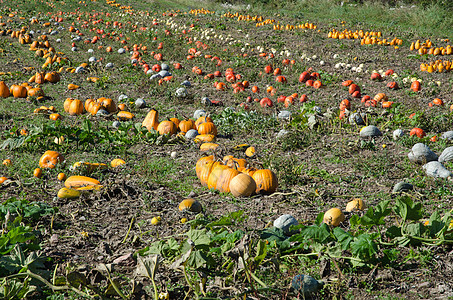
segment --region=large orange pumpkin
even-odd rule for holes
[[[39,161],[39,166],[42,168],[50,168],[52,169],[56,167],[56,165],[64,160],[64,158],[58,151],[47,150],[41,157]]]
[[[252,178],[255,180],[256,184],[256,193],[267,194],[272,194],[277,189],[278,185],[277,177],[276,176],[271,170],[267,169],[260,169],[253,173]]]

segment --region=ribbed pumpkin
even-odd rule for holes
[[[40,168],[49,168],[54,169],[58,163],[63,162],[64,158],[60,153],[56,151],[48,150],[40,157],[39,164]]]
[[[157,110],[153,109],[151,109],[145,118],[142,123],[142,126],[146,127],[150,132],[153,127],[156,131],[159,125],[158,118],[158,114]]]
[[[106,109],[109,113],[113,113],[117,111],[117,106],[115,102],[110,98],[108,98],[102,97],[97,100],[98,103]]]
[[[0,81],[0,97],[5,98],[9,97],[11,95],[10,91],[8,87],[5,83],[4,81]]]
[[[199,159],[198,160],[196,164],[196,173],[197,177],[201,180],[200,175],[204,166],[208,164],[210,162],[214,162],[214,156],[212,155],[208,156],[204,156]]]
[[[74,99],[71,103],[69,107],[69,111],[68,111],[70,115],[74,116],[75,115],[80,115],[84,113],[84,107],[82,101],[78,99]]]
[[[24,86],[16,85],[12,85],[10,89],[10,91],[16,99],[17,98],[26,98],[27,96],[27,90]]]
[[[268,169],[260,169],[253,173],[252,178],[255,180],[256,184],[256,193],[267,194],[272,194],[277,189],[278,183],[276,175],[270,170]]]
[[[60,74],[57,72],[55,71],[51,71],[53,72],[46,73],[46,75],[44,77],[45,81],[53,83],[56,83],[60,81]]]
[[[230,182],[229,188],[232,194],[236,197],[248,197],[254,193],[256,189],[256,183],[254,179],[250,176],[244,173],[239,173],[241,174],[236,175]]]
[[[35,75],[35,83],[40,84],[46,83],[45,82],[45,73],[43,72],[37,72]]]
[[[68,113],[69,113],[69,110],[70,106],[74,100],[75,99],[69,98],[67,98],[64,103],[64,111]]]
[[[44,96],[44,92],[41,88],[37,87],[36,88],[32,88],[28,89],[27,94],[31,97],[35,97]]]
[[[180,120],[178,118],[174,117],[175,118],[170,118],[170,122],[171,120],[179,129]]]
[[[233,168],[226,168],[221,174],[217,182],[216,187],[218,191],[228,193],[230,192],[230,183],[232,179],[236,176],[240,174],[240,172]]]
[[[206,122],[213,122],[213,120],[208,116],[201,116],[203,117],[199,117],[195,122],[195,126],[197,130],[199,126],[199,125]]]
[[[229,168],[221,163],[216,164],[218,165],[213,166],[210,173],[208,178],[207,185],[209,189],[213,188],[216,189],[217,187],[217,183],[224,170]]]
[[[177,128],[176,124],[171,121],[168,120],[160,122],[157,128],[157,131],[162,135],[167,134],[171,135],[176,134],[177,130]]]
[[[211,134],[215,136],[217,135],[217,129],[214,123],[212,122],[205,122],[198,125],[198,132],[200,135],[207,134]]]
[[[253,177],[253,175],[257,170],[257,169],[252,167],[250,168],[245,168],[241,170],[241,172],[250,176]]]
[[[179,126],[178,126],[181,131],[185,133],[191,129],[196,129],[194,120],[189,119],[187,120],[182,120],[179,124]]]

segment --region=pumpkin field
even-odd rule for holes
[[[404,4],[391,6],[378,2],[321,0],[312,6],[306,1],[288,1],[286,6],[276,1],[219,3],[214,1],[36,0],[0,0],[0,299],[446,299],[453,298],[453,34],[450,17],[438,6]]]

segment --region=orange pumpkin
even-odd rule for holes
[[[47,150],[41,157],[39,161],[39,166],[42,168],[50,168],[52,169],[56,167],[56,165],[64,160],[64,158],[58,151]]]
[[[278,181],[276,176],[271,170],[267,169],[260,169],[253,173],[252,178],[255,180],[256,184],[256,193],[259,194],[259,193],[264,194],[272,194],[277,189],[278,185]]]
[[[27,89],[25,87],[18,85],[12,85],[11,88],[11,92],[15,98],[26,98],[27,96]]]
[[[157,128],[157,131],[162,135],[167,134],[171,135],[176,134],[177,130],[177,128],[176,124],[171,121],[168,120],[160,122]]]
[[[142,123],[142,126],[146,127],[150,132],[153,127],[156,131],[159,125],[158,118],[158,114],[157,110],[153,109],[151,109],[145,118]]]
[[[178,128],[179,126],[180,131],[185,133],[191,129],[195,129],[195,122],[193,120],[189,119],[188,119],[180,122]]]
[[[74,116],[75,115],[80,115],[84,113],[84,107],[82,101],[78,99],[74,99],[71,103],[69,107],[69,111],[68,111],[70,115]]]
[[[236,175],[240,174],[240,172],[233,168],[226,168],[221,174],[217,182],[216,187],[218,191],[228,193],[230,192],[230,182]]]
[[[0,81],[0,97],[5,98],[9,97],[11,95],[10,91],[8,87],[5,83],[4,81]]]
[[[215,136],[217,135],[217,129],[214,123],[210,122],[203,122],[205,123],[201,123],[198,127],[198,132],[200,135],[207,134],[211,134]]]
[[[219,162],[215,164],[217,165],[212,166],[211,172],[210,173],[208,177],[207,185],[210,190],[212,188],[216,189],[217,187],[217,183],[224,170],[228,168],[228,167]]]

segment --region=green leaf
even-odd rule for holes
[[[377,246],[375,242],[374,241],[375,235],[371,235],[366,233],[360,235],[356,238],[354,240],[351,244],[351,252],[354,257],[357,257],[363,260],[368,261],[374,259],[377,251]]]
[[[404,221],[407,220],[412,220],[416,221],[421,219],[422,217],[422,204],[420,203],[414,203],[410,197],[405,196],[397,199],[395,205],[394,209],[395,213],[396,214],[401,217]]]
[[[306,238],[311,239],[314,241],[318,242],[323,243],[327,242],[331,236],[330,235],[330,230],[327,224],[323,223],[319,226],[315,225],[309,226],[302,230],[300,234]]]
[[[338,227],[336,227],[333,229],[333,233],[334,235],[337,239],[341,246],[342,250],[345,250],[349,248],[350,244],[353,240],[354,239],[352,235],[348,232],[347,232],[342,229]]]
[[[211,242],[211,240],[210,236],[206,233],[206,229],[196,230],[198,229],[192,229],[187,232],[187,234],[188,238],[193,241],[194,244],[196,248],[201,249],[208,249]]]
[[[267,254],[267,245],[265,241],[261,240],[260,240],[257,245],[256,248],[256,255],[254,259],[256,265],[260,265],[261,263],[265,258]]]
[[[390,200],[385,200],[387,201],[382,201],[377,204],[374,208],[370,207],[360,221],[360,224],[368,226],[378,225],[382,225],[386,223],[384,223],[384,218],[391,213],[391,209],[387,208],[390,202]]]
[[[402,235],[401,231],[401,227],[396,226],[392,225],[394,226],[389,227],[386,232],[385,234],[388,238],[393,239],[399,237],[403,236]]]
[[[405,230],[410,236],[421,237],[425,229],[425,227],[420,223],[411,223],[410,225],[409,223],[405,229]]]
[[[203,267],[208,261],[208,260],[206,256],[203,252],[199,250],[194,250],[196,251],[192,251],[187,261],[187,264],[191,267],[195,268],[196,269]]]
[[[444,228],[445,224],[446,223],[442,222],[442,219],[438,211],[434,211],[431,215],[429,220],[429,224],[430,236],[433,237],[435,236]]]

